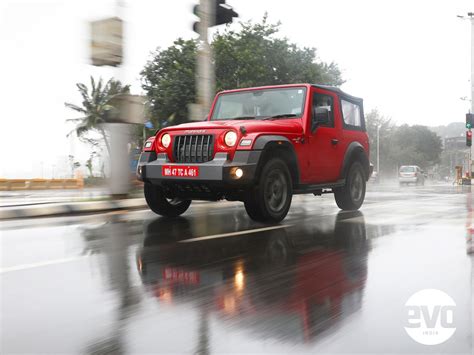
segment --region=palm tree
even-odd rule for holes
[[[67,121],[75,122],[76,126],[68,135],[74,132],[80,140],[97,146],[97,141],[91,138],[87,137],[88,133],[93,132],[97,132],[102,135],[105,144],[110,155],[110,147],[107,135],[102,125],[107,122],[107,115],[114,107],[109,104],[110,100],[118,95],[129,93],[130,85],[123,86],[119,80],[109,79],[104,86],[102,78],[101,77],[97,83],[91,75],[90,80],[90,93],[87,85],[78,82],[76,85],[82,97],[82,107],[71,103],[65,103],[65,106],[83,115],[81,118],[69,119]]]

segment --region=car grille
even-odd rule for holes
[[[180,163],[202,163],[210,161],[213,159],[214,144],[213,139],[213,135],[184,135],[180,136],[176,136],[174,140],[173,155],[174,161]]]

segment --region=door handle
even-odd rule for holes
[[[339,141],[338,139],[331,139],[331,144],[333,145],[337,145]]]

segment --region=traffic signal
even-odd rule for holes
[[[467,113],[466,116],[466,129],[471,129],[473,127],[474,121],[474,114],[470,113]]]
[[[215,0],[215,20],[213,23],[214,27],[215,26],[223,24],[232,23],[234,17],[238,17],[238,13],[235,12],[232,7],[226,4],[226,0]]]
[[[206,1],[210,1],[213,8],[212,12],[214,16],[210,21],[209,27],[230,23],[232,23],[234,17],[238,17],[238,13],[235,12],[232,7],[226,4],[226,0],[204,0]],[[195,5],[193,9],[193,14],[200,18],[201,18],[200,5]],[[198,21],[193,23],[193,31],[200,34],[200,21]]]
[[[470,147],[472,146],[472,131],[470,130],[469,129],[466,133],[466,144],[469,148]]]
[[[199,30],[200,25],[200,21],[197,21],[193,23],[193,31],[199,34],[200,34],[200,28]],[[195,5],[193,8],[193,14],[199,18],[200,18],[200,7],[199,5]]]

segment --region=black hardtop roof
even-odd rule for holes
[[[349,94],[348,94],[340,89],[340,88],[332,86],[317,84],[311,84],[311,86],[322,89],[335,92],[336,93],[340,96],[354,102],[361,103],[363,102],[363,99],[361,98],[356,97]]]

